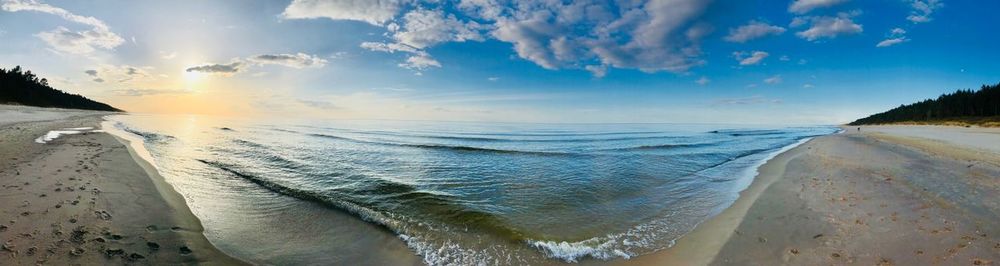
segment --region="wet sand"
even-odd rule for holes
[[[618,263],[646,265],[986,265],[1000,263],[1000,161],[990,146],[1000,142],[1000,130],[935,127],[892,126],[857,130],[854,126],[843,133],[820,137],[776,157],[759,169],[760,174],[734,205],[719,215],[700,225],[670,249]],[[966,137],[975,133],[975,140]]]
[[[51,130],[81,127],[100,127],[101,117],[107,113],[0,105],[0,187],[0,210],[3,218],[0,222],[0,255],[5,264],[25,265],[44,264],[69,265],[93,265],[131,263],[146,264],[244,264],[214,248],[203,235],[201,224],[185,205],[184,200],[143,161],[137,161],[129,149],[113,136],[105,133],[91,133],[63,136],[46,144],[35,143],[34,139]]]

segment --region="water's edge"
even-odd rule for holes
[[[195,228],[185,228],[185,230],[197,232],[200,237],[194,241],[203,243],[202,249],[208,248],[213,250],[208,254],[220,254],[226,258],[213,257],[207,258],[211,261],[242,264],[252,264],[222,250],[205,235],[203,226],[199,218],[192,212],[185,199],[164,177],[160,175],[151,155],[145,147],[143,140],[138,137],[123,131],[113,126],[113,122],[108,120],[106,115],[100,125],[102,132],[113,137],[126,148],[134,162],[142,168],[154,185],[161,198],[175,211],[172,217],[179,220],[185,221],[185,224],[198,226]],[[204,250],[198,252],[204,252]]]

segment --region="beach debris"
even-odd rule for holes
[[[174,231],[178,231],[182,229],[181,227],[175,226],[173,228],[172,226],[170,230]]]
[[[837,253],[832,253],[831,256],[833,258],[840,258],[841,256],[841,254]]]
[[[758,242],[762,243],[766,243],[767,241],[768,240],[764,237],[758,237]]]
[[[0,232],[3,232],[7,230],[8,228],[8,226],[4,225],[0,225]]]
[[[817,239],[824,236],[824,234],[818,234],[814,236],[813,235],[813,239]]]
[[[75,224],[78,220],[74,218],[73,218],[69,219],[70,224],[71,223],[74,223]]]
[[[160,246],[158,243],[152,242],[146,242],[147,246],[149,249],[154,251],[159,250]]]
[[[28,256],[33,256],[37,251],[37,247],[33,246],[27,249],[25,253]]]
[[[179,253],[182,255],[188,255],[192,253],[193,251],[189,248],[186,246],[181,246],[179,249]]]
[[[794,255],[795,255],[799,254],[799,250],[798,250],[794,248],[793,248],[789,250],[790,253]]]
[[[882,266],[889,266],[894,264],[888,259],[884,258],[880,258],[879,262],[875,265]]]
[[[148,232],[152,232],[157,230],[159,228],[155,225],[150,225],[146,227],[146,229]]]
[[[973,265],[988,265],[992,263],[991,261],[986,260],[978,258],[974,258],[972,261]]]
[[[77,247],[74,247],[70,252],[71,255],[74,256],[80,256],[85,253],[85,250],[81,248]]]
[[[27,211],[26,211],[24,212],[23,212],[19,215],[24,216],[28,216],[32,213]]]
[[[98,237],[92,240],[93,241],[101,243],[105,243],[107,241],[102,237]]]
[[[0,249],[10,252],[17,252],[13,249],[16,247],[12,242],[8,241],[1,245],[0,248]]]
[[[115,248],[113,249],[106,249],[105,251],[105,255],[110,258],[117,257],[121,257],[125,255],[125,251],[119,248]]]
[[[120,240],[124,238],[123,236],[116,234],[114,234],[109,237],[113,240]]]

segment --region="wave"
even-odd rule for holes
[[[535,155],[554,156],[577,155],[585,155],[579,153],[540,151],[535,151],[513,150],[477,147],[456,145],[430,144],[397,143],[393,142],[384,142],[370,141],[351,138],[317,133],[310,133],[306,135],[317,137],[341,140],[364,144],[369,144],[387,146],[404,147],[419,148],[423,149],[440,150],[463,152],[478,152],[487,153],[510,154],[520,154]]]
[[[647,145],[643,145],[630,147],[607,149],[603,149],[606,151],[630,151],[653,150],[664,150],[668,149],[689,148],[696,148],[713,146],[719,143],[687,143],[685,144],[663,144]]]
[[[787,134],[790,132],[779,130],[745,130],[729,129],[724,130],[715,130],[708,133],[725,134],[731,136],[753,136],[774,135],[780,135]]]
[[[483,251],[471,250],[449,241],[441,242],[429,241],[431,235],[439,236],[472,230],[501,238],[514,243],[523,243],[551,258],[572,262],[587,257],[606,260],[618,257],[627,259],[638,254],[627,250],[631,247],[649,246],[655,237],[647,224],[634,227],[623,233],[607,235],[574,242],[555,240],[541,240],[509,226],[500,216],[488,212],[469,209],[457,203],[458,197],[445,194],[423,191],[413,185],[374,178],[368,179],[363,186],[349,189],[351,193],[383,199],[365,201],[346,195],[339,195],[291,187],[251,174],[241,172],[226,164],[197,158],[197,161],[258,185],[265,189],[283,195],[320,204],[335,209],[345,211],[394,233],[402,239],[431,265],[449,264],[460,260],[464,264],[481,264],[498,259],[485,254],[476,254]],[[406,202],[407,208],[416,208],[416,212],[435,216],[433,220],[402,214],[378,205],[384,198]],[[442,220],[445,224],[433,222]]]
[[[400,221],[389,221],[388,214],[394,211],[390,208],[376,204],[388,199],[406,202],[408,207],[419,209],[421,214],[432,215],[453,226],[469,227],[483,229],[487,232],[502,236],[506,236],[512,240],[524,240],[524,234],[506,225],[499,216],[488,212],[470,209],[458,203],[457,197],[441,193],[423,191],[412,185],[375,178],[366,179],[364,183],[351,188],[341,189],[341,193],[325,193],[295,188],[254,175],[241,172],[223,163],[200,159],[195,159],[200,162],[254,183],[273,192],[292,197],[317,203],[359,215],[362,219],[382,225],[397,233],[408,233],[393,225]],[[418,223],[430,223],[421,219],[416,219]],[[383,200],[370,200],[374,198]],[[415,219],[411,217],[406,219]]]
[[[163,142],[170,141],[175,139],[175,137],[169,135],[150,132],[142,131],[125,126],[121,122],[116,122],[116,126],[117,126],[124,131],[141,137],[142,138],[147,141],[154,142]]]

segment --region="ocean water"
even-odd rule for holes
[[[184,196],[194,213],[201,219],[209,239],[227,253],[257,263],[461,264],[506,265],[573,263],[628,258],[667,248],[698,224],[729,206],[752,181],[757,167],[777,153],[812,137],[837,132],[835,127],[776,127],[733,125],[671,124],[540,124],[374,121],[257,121],[190,116],[150,115],[118,115],[108,117],[103,130],[141,141],[159,172]]]

